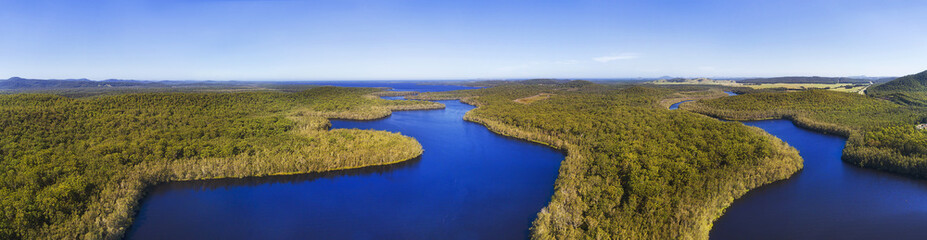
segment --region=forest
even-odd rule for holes
[[[843,152],[842,160],[862,167],[873,168],[921,178],[927,177],[927,131],[916,129],[916,124],[927,122],[927,109],[916,104],[908,105],[873,97],[850,93],[844,93],[822,90],[809,90],[794,92],[762,92],[717,99],[704,100],[682,104],[680,108],[730,120],[792,119],[799,126],[824,132],[849,137]]]
[[[669,98],[699,97],[714,95],[720,92],[702,87],[683,86],[678,88],[648,87],[625,85],[601,85],[583,81],[573,81],[568,83],[535,85],[513,84],[484,89],[419,94],[415,99],[459,99],[479,107],[465,114],[466,120],[482,124],[497,133],[549,145],[567,152],[567,157],[561,165],[551,202],[538,215],[531,229],[533,239],[707,239],[712,224],[734,200],[753,188],[787,178],[802,168],[802,160],[795,149],[760,129],[733,122],[719,121],[696,113],[666,109],[661,100]]]
[[[388,116],[391,111],[444,108],[440,103],[405,100],[383,100],[373,95],[381,89],[363,88],[316,87],[292,92],[271,91],[217,92],[161,92],[118,94],[98,94],[77,98],[51,94],[28,93],[0,95],[0,197],[0,239],[119,239],[130,223],[146,187],[161,182],[216,178],[259,176],[316,172],[395,163],[416,158],[422,153],[421,145],[414,139],[397,133],[351,129],[330,130],[329,118],[374,119]]]
[[[886,83],[874,86],[866,92],[868,95],[879,98],[888,99],[900,104],[907,105],[927,107],[927,71],[923,72],[902,77],[901,77]]]

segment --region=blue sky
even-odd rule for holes
[[[899,76],[927,70],[927,1],[782,0],[778,1],[513,1],[502,0],[438,1],[349,0],[328,1],[266,0],[210,0],[18,1],[0,0],[0,77],[178,80],[269,80],[428,79],[657,77],[661,76],[708,77],[809,75],[826,76]]]

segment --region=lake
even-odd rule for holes
[[[446,110],[400,111],[384,119],[369,121],[332,121],[333,128],[354,128],[392,131],[413,137],[423,145],[424,153],[419,159],[394,165],[328,173],[164,183],[152,187],[142,203],[134,224],[127,233],[129,239],[522,239],[528,238],[530,225],[536,215],[550,200],[560,163],[564,158],[563,153],[544,146],[497,135],[480,125],[462,120],[463,114],[474,107],[455,101],[439,101],[447,105]]]
[[[372,121],[332,121],[333,127],[387,130],[414,137],[423,145],[425,152],[420,159],[393,165],[315,174],[164,183],[153,187],[141,206],[135,223],[127,234],[130,239],[184,239],[188,238],[249,239],[253,238],[270,239],[312,238],[335,239],[524,239],[528,237],[528,229],[537,212],[549,202],[562,154],[549,148],[493,134],[480,125],[463,121],[461,115],[474,107],[455,101],[440,101],[448,106],[442,110],[394,112],[389,118]],[[788,179],[757,188],[734,202],[715,223],[710,235],[711,239],[927,239],[927,182],[850,165],[840,160],[845,138],[800,129],[787,120],[744,122],[762,128],[798,149],[804,160],[804,169]]]
[[[860,168],[842,161],[841,157],[846,141],[843,137],[819,133],[798,127],[788,120],[745,121],[744,124],[761,128],[796,148],[804,160],[804,168],[788,179],[760,187],[750,191],[732,204],[720,218],[716,220],[710,234],[711,239],[927,239],[927,181],[905,177],[875,170]],[[669,109],[677,109],[683,101],[672,105]],[[731,92],[725,92],[729,95],[737,95]]]
[[[927,181],[910,178],[869,169],[860,168],[842,161],[841,156],[846,140],[842,137],[818,133],[797,127],[789,120],[748,121],[743,124],[759,127],[783,140],[797,149],[804,160],[804,168],[790,178],[755,189],[735,201],[715,223],[710,233],[710,239],[927,239]]]

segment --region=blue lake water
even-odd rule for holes
[[[677,110],[682,103],[694,101],[692,100],[685,100],[687,101],[683,101],[672,104],[669,108],[669,110]]]
[[[420,159],[393,165],[316,174],[166,183],[153,187],[142,204],[136,220],[126,236],[131,239],[524,239],[528,237],[528,229],[536,214],[550,199],[562,154],[549,148],[493,134],[480,125],[462,121],[462,115],[473,107],[454,101],[440,101],[448,106],[443,110],[396,112],[388,118],[374,121],[333,121],[333,127],[388,130],[415,137],[426,150]],[[733,203],[723,216],[716,221],[710,235],[711,239],[927,239],[927,181],[914,179],[856,167],[839,160],[845,142],[843,138],[804,130],[785,120],[770,120],[744,123],[762,128],[798,149],[804,159],[804,169],[791,178],[755,189]],[[374,84],[362,87],[381,87]]]
[[[493,134],[481,125],[463,121],[463,114],[474,107],[455,101],[440,101],[448,106],[442,110],[412,111],[395,112],[388,118],[372,121],[332,121],[334,128],[353,128],[387,130],[413,137],[421,143],[425,151],[420,159],[394,165],[318,174],[165,183],[153,187],[142,203],[134,224],[126,236],[131,239],[527,239],[530,225],[538,212],[549,202],[563,154],[547,147]]]
[[[910,178],[855,166],[841,161],[842,150],[847,140],[841,137],[822,134],[799,128],[786,119],[762,121],[744,122],[748,125],[759,127],[785,141],[799,151],[804,160],[804,168],[789,179],[770,184],[751,191],[733,203],[715,223],[710,235],[710,239],[927,239],[927,181]]]
[[[715,223],[710,233],[710,239],[927,239],[927,180],[914,179],[870,169],[860,168],[842,161],[841,157],[846,141],[843,137],[818,133],[797,127],[789,120],[746,121],[744,124],[761,128],[781,139],[797,149],[804,160],[804,168],[791,178],[754,189],[735,201]],[[683,101],[672,105],[669,109],[677,109]],[[725,92],[732,96],[737,94],[730,92]]]

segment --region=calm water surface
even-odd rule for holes
[[[789,179],[754,189],[733,203],[723,216],[716,221],[710,235],[710,239],[927,239],[927,181],[914,179],[858,167],[841,161],[842,150],[846,142],[842,137],[822,134],[799,128],[787,120],[770,120],[764,121],[745,122],[745,124],[759,127],[785,141],[799,151],[804,160],[804,168]]]
[[[549,202],[560,163],[564,157],[562,153],[546,147],[496,135],[480,125],[463,121],[463,114],[474,107],[455,101],[440,101],[448,106],[443,110],[394,112],[389,118],[373,121],[332,121],[334,128],[355,128],[394,131],[416,138],[426,150],[420,159],[396,165],[322,174],[166,183],[153,187],[142,204],[136,220],[127,235],[131,239],[524,239],[528,237],[530,224],[537,212]]]
[[[677,110],[682,103],[694,101],[692,100],[685,100],[687,101],[683,101],[672,104],[669,108],[669,110]]]
[[[797,149],[804,160],[804,168],[789,179],[770,184],[751,191],[741,198],[736,200],[715,223],[710,233],[712,239],[927,239],[927,181],[900,176],[874,170],[856,167],[841,160],[842,151],[847,141],[842,137],[818,133],[797,127],[789,120],[748,121],[743,124],[759,127],[783,140]],[[669,109],[678,109],[680,102],[672,105]],[[729,95],[737,95],[731,92],[725,92]]]

